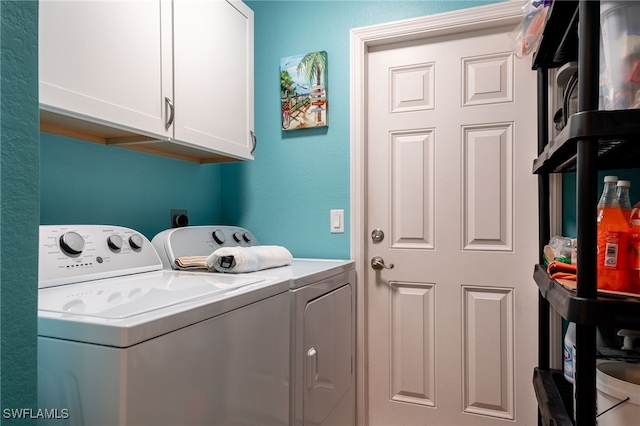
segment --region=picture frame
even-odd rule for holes
[[[287,131],[298,130],[307,128],[324,127],[328,126],[327,75],[327,51],[316,51],[300,55],[290,56],[281,58],[280,65],[281,93],[281,131]]]

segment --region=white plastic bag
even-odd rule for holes
[[[544,29],[547,13],[552,0],[528,0],[523,7],[523,21],[514,30],[511,35],[514,40],[513,50],[515,55],[520,58],[526,57],[536,50],[541,38]]]

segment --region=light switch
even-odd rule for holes
[[[344,233],[344,212],[343,208],[338,210],[330,210],[330,229],[331,233]]]

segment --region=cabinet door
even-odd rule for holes
[[[174,0],[174,77],[175,105],[175,137],[177,142],[190,146],[207,149],[242,159],[252,159],[253,101],[253,11],[241,2],[220,0],[194,1]]]
[[[165,120],[168,109],[165,105],[165,97],[172,99],[171,14],[171,0],[139,1],[67,1],[41,0],[39,4],[39,74],[40,104],[43,109],[101,124],[151,135],[168,136],[170,130],[165,130]]]

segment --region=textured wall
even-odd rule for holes
[[[487,4],[494,1],[265,1],[247,1],[255,13],[255,128],[259,140],[254,163],[222,165],[222,209],[224,221],[241,225],[253,231],[262,243],[285,245],[297,257],[323,257],[350,258],[349,226],[342,234],[330,234],[329,213],[330,209],[344,209],[349,224],[350,192],[350,44],[349,32],[352,28]],[[328,96],[329,110],[328,127],[284,132],[280,130],[280,97],[279,72],[280,58],[324,49],[328,54]]]
[[[220,166],[216,164],[200,164],[133,151],[117,147],[76,140],[54,135],[41,133],[41,224],[83,223],[110,224],[134,228],[149,238],[170,226],[170,209],[187,209],[191,225],[214,223],[220,221]]]
[[[38,169],[39,155],[38,130],[37,43],[37,1],[1,1],[0,6],[0,229],[0,404],[2,409],[36,408],[37,266],[38,220]],[[21,424],[36,423],[30,420],[22,420]],[[0,421],[5,422],[4,414]]]

